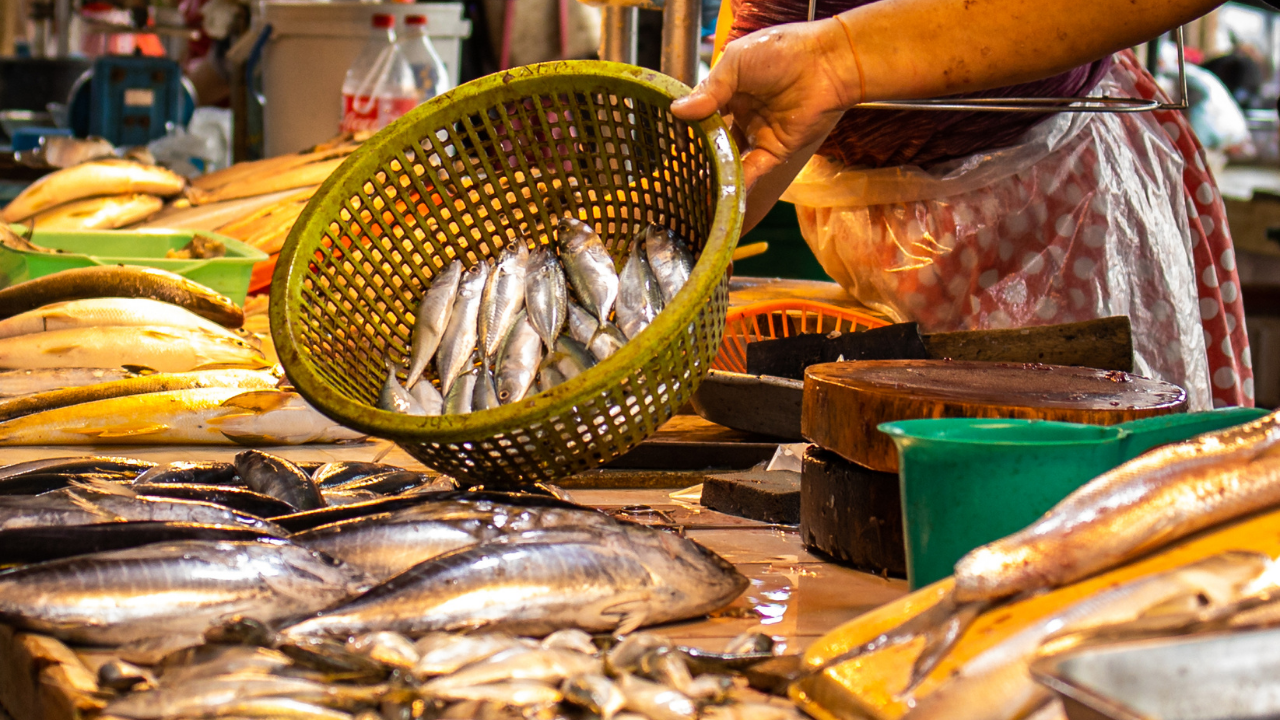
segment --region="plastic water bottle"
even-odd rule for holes
[[[340,128],[342,132],[356,132],[380,130],[413,108],[419,101],[419,93],[413,72],[397,44],[394,29],[394,16],[387,14],[375,14],[372,19],[372,30],[368,41],[347,72],[343,86],[343,117]]]
[[[399,45],[415,76],[420,95],[420,100],[424,101],[453,88],[446,68],[429,37],[427,29],[427,18],[422,15],[408,15],[404,19],[405,28],[399,40]]]

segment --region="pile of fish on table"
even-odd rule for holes
[[[197,283],[164,270],[131,266],[103,266],[67,270],[0,289],[0,445],[131,444],[220,444],[275,445],[358,440],[364,436],[332,422],[284,386],[281,372],[269,364],[255,336],[237,331],[244,319],[242,310],[229,299]]]
[[[532,241],[511,241],[492,263],[480,262],[467,269],[456,259],[434,278],[416,312],[408,369],[387,360],[388,373],[377,404],[381,409],[415,415],[452,415],[496,408],[551,389],[607,358],[643,331],[676,296],[692,272],[694,259],[685,240],[667,228],[652,223],[636,234],[620,274],[599,235],[589,224],[567,216],[556,226],[556,243],[529,247]],[[435,380],[425,373],[434,359]]]
[[[702,714],[747,720],[796,717],[795,709],[764,703],[731,674],[772,656],[768,638],[747,637],[720,654],[686,649],[636,628],[698,617],[731,603],[749,583],[730,563],[680,534],[631,523],[550,495],[454,489],[440,477],[372,463],[331,463],[312,469],[251,449],[229,463],[177,463],[161,466],[123,458],[80,458],[39,461],[0,469],[0,562],[14,567],[0,574],[0,622],[97,650],[104,716],[126,718],[267,717],[370,718],[449,717],[644,717],[653,720],[690,720]]]

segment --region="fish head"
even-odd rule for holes
[[[669,531],[653,530],[651,546],[663,554],[668,562],[664,564],[662,583],[680,588],[685,592],[695,592],[710,597],[723,598],[722,602],[727,602],[745,590],[749,582],[735,566],[713,551],[694,541]]]

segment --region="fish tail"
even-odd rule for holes
[[[898,695],[903,696],[912,693],[929,674],[947,655],[972,624],[990,605],[990,601],[977,601],[957,604],[950,596],[932,610],[943,605],[949,606],[950,613],[946,619],[924,631],[925,645],[913,666],[911,676],[907,685]]]

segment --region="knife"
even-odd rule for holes
[[[1126,315],[1072,323],[1002,330],[984,330],[923,334],[916,323],[901,323],[855,333],[805,334],[747,344],[747,373],[803,380],[805,368],[813,364],[842,361],[904,359],[944,359],[1080,366],[1129,372],[1133,370],[1133,351],[1130,320]]]

